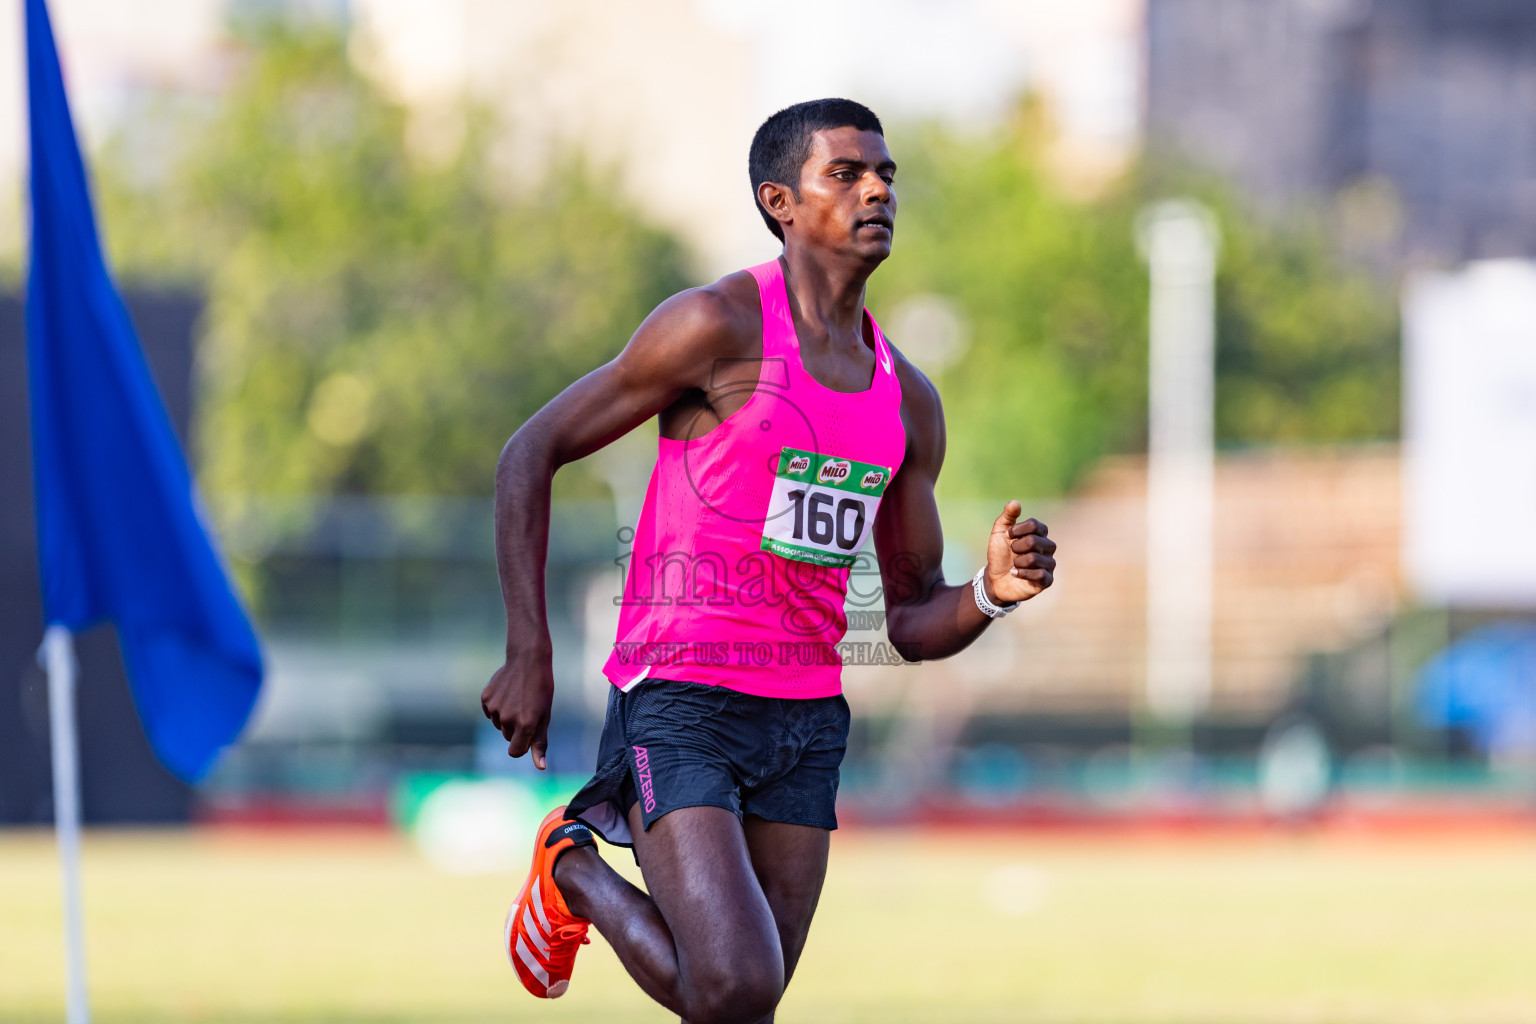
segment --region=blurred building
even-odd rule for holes
[[[1245,190],[1280,206],[1341,192],[1341,228],[1347,241],[1393,265],[1405,258],[1417,264],[1536,254],[1536,5],[1526,0],[1147,0],[1147,134],[1149,147],[1225,174]]]

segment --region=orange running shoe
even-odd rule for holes
[[[504,928],[504,940],[510,960],[525,988],[538,998],[557,998],[567,991],[578,947],[591,941],[586,937],[590,922],[571,913],[551,874],[558,855],[576,846],[595,846],[590,830],[582,822],[564,820],[565,805],[547,815],[538,829],[530,874],[507,915]]]

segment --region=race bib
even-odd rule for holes
[[[870,533],[880,501],[891,476],[890,468],[789,448],[783,447],[759,547],[782,557],[831,567],[851,567]]]

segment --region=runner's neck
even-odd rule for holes
[[[842,266],[817,258],[817,254],[798,247],[787,246],[779,259],[791,307],[799,322],[807,328],[811,337],[802,336],[802,342],[818,339],[856,338],[862,347],[869,347],[863,336],[862,314],[865,306],[866,285],[873,268]]]

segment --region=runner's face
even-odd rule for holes
[[[799,202],[796,206],[794,224],[805,239],[814,245],[848,253],[878,262],[886,258],[891,251],[897,202],[893,185],[896,166],[888,151],[882,134],[843,127],[815,133],[809,158],[802,167]]]

